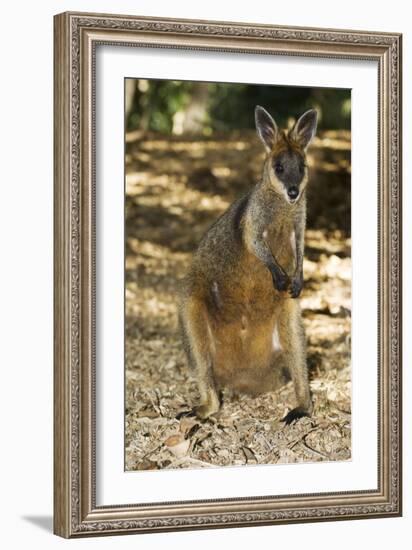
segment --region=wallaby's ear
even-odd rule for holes
[[[290,133],[290,135],[294,141],[295,141],[302,147],[306,149],[314,136],[316,132],[317,123],[317,119],[318,115],[316,110],[312,109],[304,113],[298,120],[295,124]]]
[[[260,106],[256,106],[255,111],[255,120],[257,132],[259,136],[264,144],[266,149],[269,151],[273,148],[278,138],[278,130],[277,126],[275,122],[271,116],[264,108]]]

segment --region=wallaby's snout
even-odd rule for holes
[[[299,190],[297,186],[294,185],[290,187],[289,188],[287,192],[288,196],[291,200],[296,200],[299,194]]]

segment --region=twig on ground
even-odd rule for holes
[[[309,430],[309,431],[304,434],[302,434],[288,445],[288,448],[291,450],[299,443],[304,439],[311,433],[317,430],[318,429],[318,425],[316,425]]]

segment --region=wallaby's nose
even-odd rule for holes
[[[290,199],[296,199],[299,193],[299,191],[297,187],[296,186],[292,186],[288,189],[287,193]]]

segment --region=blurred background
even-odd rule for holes
[[[149,469],[256,463],[295,462],[321,460],[345,460],[350,458],[350,430],[351,230],[351,90],[257,85],[126,79],[125,84],[126,259],[125,271],[126,339],[126,469]],[[228,207],[232,201],[249,191],[260,178],[264,159],[264,150],[254,128],[254,110],[257,103],[268,109],[280,127],[288,128],[310,107],[319,111],[318,131],[308,150],[309,177],[304,269],[305,286],[300,300],[308,339],[308,359],[315,410],[316,426],[307,418],[285,432],[280,421],[294,397],[290,383],[278,392],[253,399],[243,396],[240,403],[231,399],[225,401],[217,425],[209,423],[196,424],[196,418],[176,420],[176,414],[193,406],[199,398],[196,382],[188,369],[177,329],[177,297],[180,279],[186,271],[192,254],[205,231]]]
[[[280,126],[287,126],[291,118],[302,111],[315,107],[319,113],[319,129],[350,129],[351,105],[350,90],[344,89],[265,86],[242,84],[210,83],[183,81],[151,80],[126,79],[126,99],[127,129],[151,130],[165,134],[174,134],[178,135],[190,133],[209,136],[218,131],[229,131],[235,129],[249,129],[254,128],[253,108],[258,104],[266,106]]]

